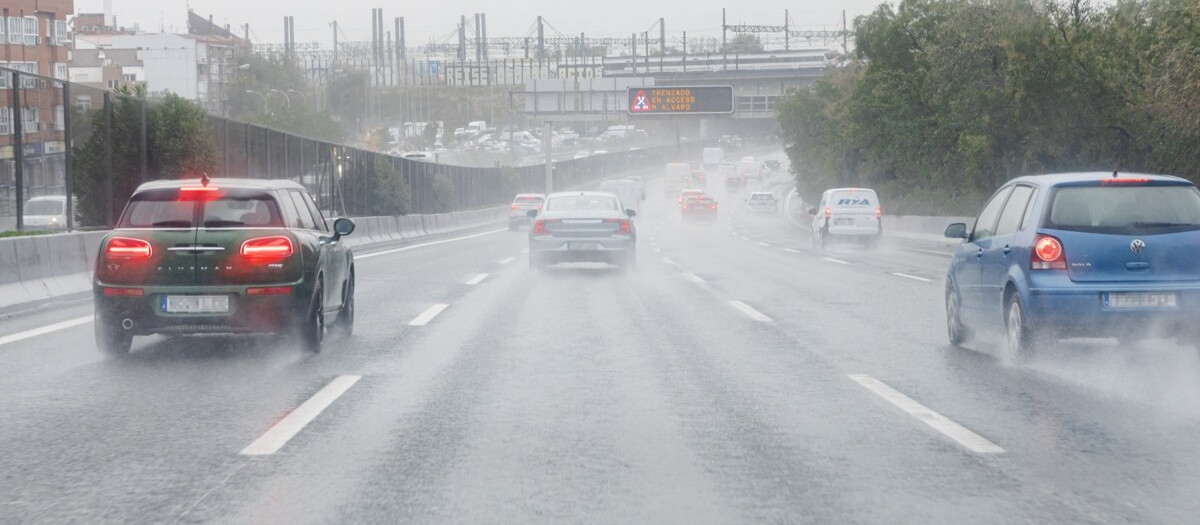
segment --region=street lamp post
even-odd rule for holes
[[[291,104],[290,96],[285,92],[281,90],[277,89],[270,89],[268,93],[278,93],[282,95],[285,99],[286,103],[286,109],[290,110]]]
[[[307,106],[308,102],[307,95],[304,93],[296,90],[290,89],[285,92],[300,95],[303,99],[305,105]]]

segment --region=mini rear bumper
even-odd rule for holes
[[[299,283],[267,285],[274,288],[290,286],[290,293],[270,295],[250,296],[246,291],[257,286],[161,287],[141,287],[144,296],[109,296],[104,293],[104,285],[95,285],[93,290],[95,307],[98,322],[125,329],[134,335],[149,335],[159,333],[190,334],[199,333],[275,333],[284,331],[305,320],[310,307],[311,291]],[[165,310],[165,297],[169,295],[224,295],[229,297],[229,310],[221,313],[170,313]]]

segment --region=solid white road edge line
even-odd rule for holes
[[[88,323],[93,321],[93,316],[90,315],[85,317],[81,317],[29,330],[6,336],[0,337],[0,346],[25,340],[81,325]]]
[[[749,305],[743,302],[735,300],[730,300],[728,303],[752,319],[759,322],[772,322],[772,319]]]
[[[407,324],[410,326],[425,326],[451,305],[447,304],[435,304]]]
[[[270,428],[261,436],[240,452],[241,455],[271,455],[278,451],[307,425],[357,382],[362,378],[357,375],[340,375],[289,414]]]
[[[370,258],[402,252],[415,249],[438,245],[466,240],[508,231],[507,229],[497,229],[467,236],[448,239],[409,246],[364,254],[357,254],[354,256],[355,260]]]
[[[469,286],[474,286],[479,284],[488,278],[489,274],[483,273],[477,275],[471,279],[464,283]]]
[[[850,263],[846,261],[841,260],[830,257],[823,257],[822,259],[828,262],[845,265],[849,265]]]
[[[765,247],[771,247],[772,245],[766,242],[761,242],[761,240],[758,244]]]
[[[506,265],[514,261],[515,261],[515,257],[509,257],[498,261],[499,266],[500,265]]]
[[[881,381],[865,374],[849,374],[848,377],[870,391],[973,452],[981,454],[996,454],[1005,453],[1004,449],[994,443],[934,411],[894,389]]]
[[[927,278],[912,275],[901,273],[892,273],[891,275],[912,280],[923,282],[932,282],[932,280]]]

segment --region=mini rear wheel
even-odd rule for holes
[[[355,275],[352,273],[346,285],[346,295],[343,301],[343,305],[336,320],[330,327],[339,337],[349,337],[353,335],[355,316]]]
[[[315,292],[307,315],[297,328],[297,334],[301,347],[308,352],[314,354],[320,353],[325,333],[324,299],[323,288],[319,286]]]
[[[123,357],[128,355],[131,349],[133,335],[122,328],[111,324],[100,315],[94,314],[94,331],[97,348],[105,355],[111,357]]]

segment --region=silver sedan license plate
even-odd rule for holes
[[[568,247],[569,250],[595,250],[599,249],[598,243],[590,242],[571,242]]]
[[[1107,293],[1104,298],[1105,306],[1112,308],[1172,308],[1178,306],[1177,298],[1177,294],[1173,293]]]
[[[169,295],[162,298],[163,311],[167,313],[229,313],[229,295]]]

